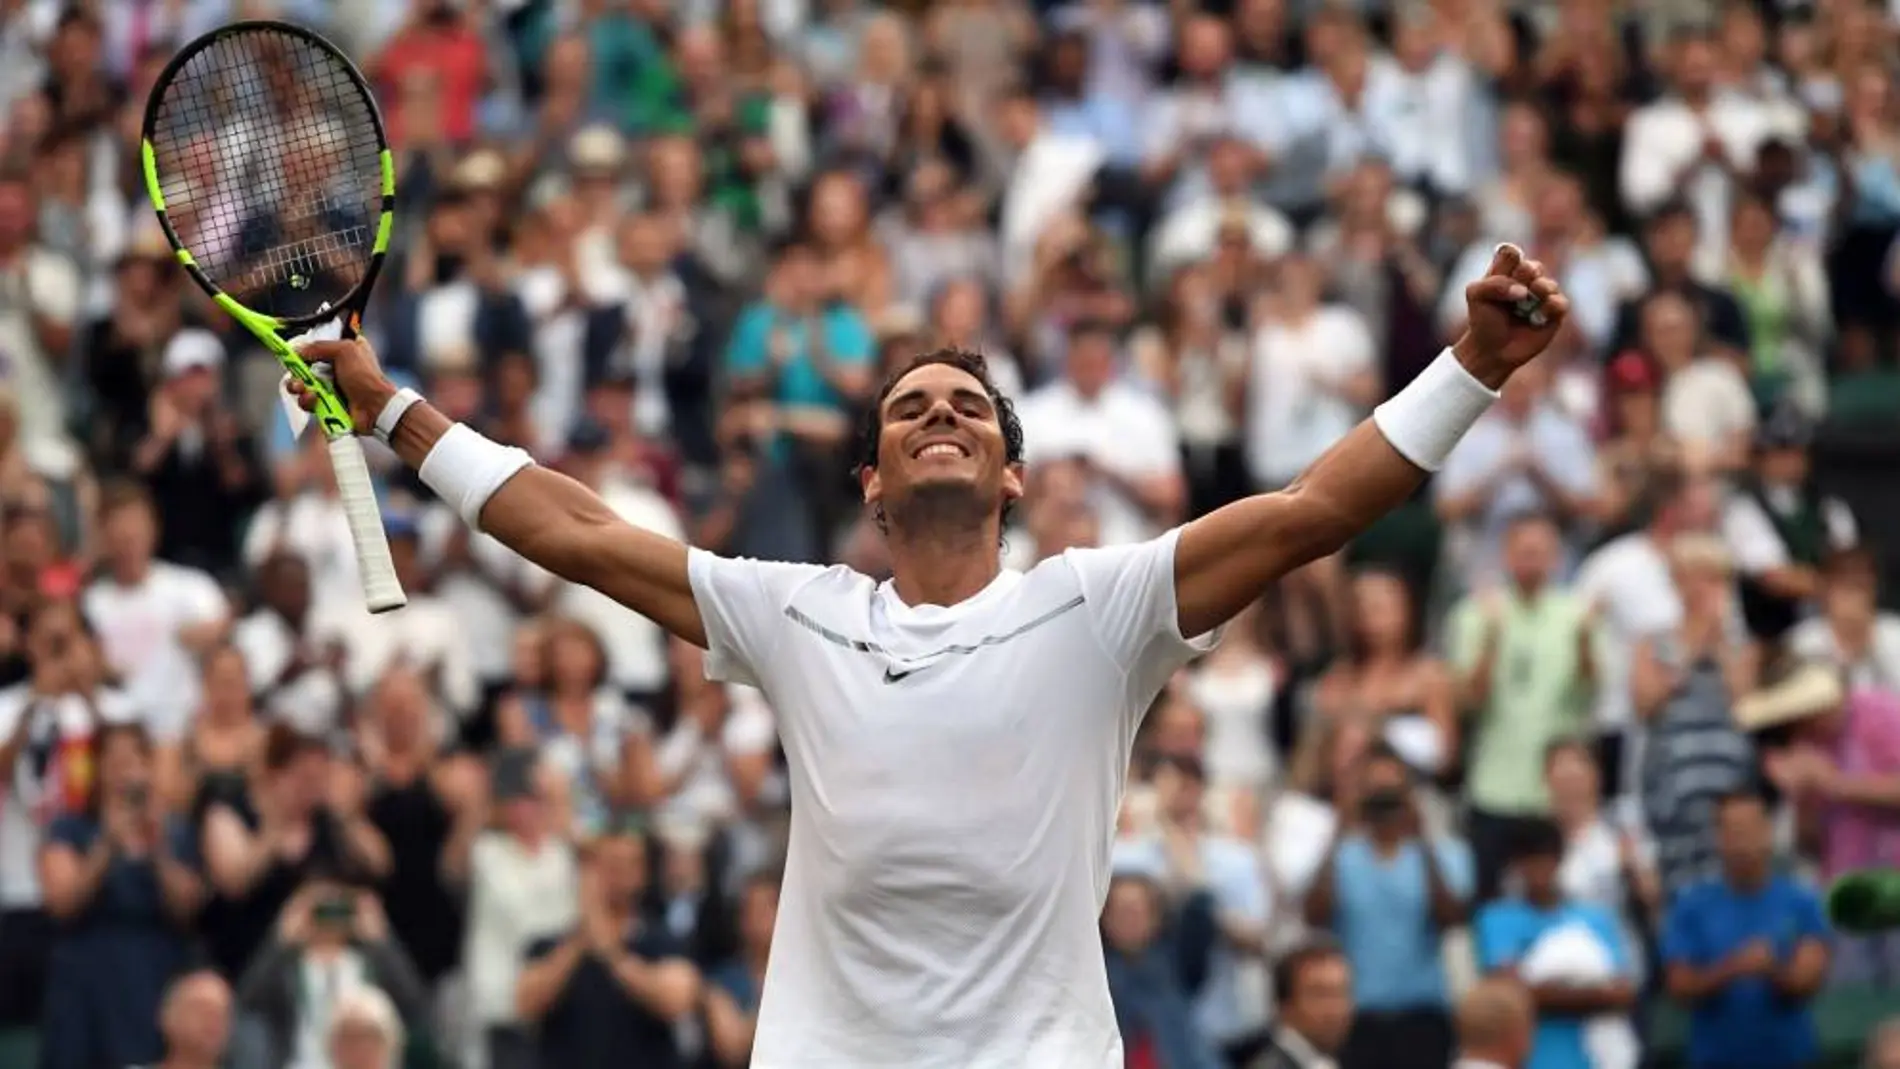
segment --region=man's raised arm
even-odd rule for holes
[[[1336,551],[1386,513],[1406,501],[1489,406],[1510,373],[1542,352],[1562,326],[1569,304],[1538,262],[1526,260],[1514,245],[1499,248],[1485,277],[1466,288],[1470,317],[1465,335],[1404,389],[1337,443],[1286,489],[1243,499],[1190,523],[1179,536],[1175,566],[1178,623],[1183,636],[1202,635],[1229,620],[1287,571]],[[1536,316],[1520,315],[1515,309],[1534,297],[1539,303]]]
[[[497,444],[453,422],[411,391],[399,391],[383,373],[370,346],[360,338],[347,341],[311,341],[298,347],[305,360],[331,365],[359,434],[379,433],[448,505],[472,524],[532,562],[565,579],[595,589],[661,625],[667,631],[704,648],[708,640],[689,580],[686,545],[623,521],[594,493],[570,477],[533,464],[524,452]],[[293,378],[290,386],[307,409],[313,402]]]

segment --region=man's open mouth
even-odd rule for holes
[[[913,459],[920,459],[938,456],[946,456],[966,458],[970,455],[968,450],[958,443],[945,441],[927,443],[913,453]]]

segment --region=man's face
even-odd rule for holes
[[[877,467],[864,473],[862,487],[866,504],[882,503],[888,514],[897,514],[921,496],[961,498],[991,514],[1000,514],[1003,505],[1022,496],[1022,468],[1008,463],[1007,448],[995,407],[980,381],[968,372],[947,364],[930,364],[913,370],[896,384],[882,404]]]
[[[118,507],[105,522],[103,533],[106,552],[109,557],[122,565],[139,566],[149,562],[156,546],[157,528],[150,509],[140,502]]]
[[[1558,876],[1561,860],[1560,856],[1553,854],[1538,854],[1518,859],[1515,866],[1526,894],[1533,899],[1540,901],[1558,897]]]
[[[1772,830],[1766,808],[1761,801],[1754,799],[1731,799],[1720,806],[1717,825],[1717,847],[1725,871],[1732,875],[1759,873],[1766,868],[1772,856]]]
[[[1309,962],[1298,969],[1295,977],[1294,990],[1285,994],[1280,1012],[1286,1023],[1323,1054],[1334,1055],[1342,1049],[1351,1026],[1355,1008],[1353,996],[1350,967],[1344,955],[1329,955]]]
[[[645,889],[647,882],[647,862],[644,842],[635,835],[622,835],[609,836],[597,843],[597,862],[601,893],[609,904],[625,905],[634,901]]]
[[[1673,212],[1653,223],[1648,232],[1648,252],[1653,263],[1660,270],[1675,272],[1685,268],[1694,252],[1696,237],[1696,223],[1687,213]]]
[[[1716,58],[1711,42],[1695,39],[1683,43],[1677,54],[1674,75],[1676,90],[1684,96],[1694,98],[1704,95],[1712,88],[1716,69]]]
[[[168,1045],[178,1052],[213,1061],[222,1055],[228,1042],[231,1010],[231,992],[222,980],[209,973],[200,973],[182,981],[167,1006],[163,1023]]]
[[[1764,449],[1757,459],[1757,472],[1762,482],[1768,485],[1785,487],[1798,486],[1806,480],[1811,470],[1806,450],[1798,446]]]
[[[1534,589],[1543,585],[1553,575],[1560,556],[1561,542],[1555,527],[1548,521],[1540,518],[1520,520],[1507,532],[1503,545],[1504,562],[1506,570],[1516,584],[1524,589]]]
[[[1107,387],[1113,379],[1115,358],[1113,341],[1107,334],[1093,330],[1076,333],[1071,337],[1065,360],[1065,370],[1070,381],[1083,396],[1092,397]]]

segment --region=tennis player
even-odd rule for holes
[[[1285,490],[1243,500],[1145,543],[1069,551],[1020,574],[999,566],[1003,514],[1023,492],[1021,427],[977,357],[946,351],[920,357],[879,394],[859,474],[865,501],[886,531],[895,578],[882,584],[846,568],[722,558],[625,524],[586,488],[444,416],[411,391],[391,385],[365,342],[309,342],[304,356],[332,364],[360,433],[380,436],[468,521],[547,570],[599,590],[705,649],[709,678],[761,687],[776,710],[793,783],[789,859],[751,1063],[761,1069],[1120,1069],[1124,1062],[1096,923],[1108,887],[1111,838],[1138,722],[1171,673],[1215,642],[1214,632],[1285,572],[1333,551],[1412,493],[1491,404],[1509,374],[1543,350],[1563,323],[1568,302],[1540,265],[1504,245],[1483,279],[1466,288],[1470,325],[1460,340]]]

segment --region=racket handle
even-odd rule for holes
[[[382,613],[403,607],[407,601],[397,576],[362,446],[354,436],[341,436],[328,441],[330,459],[356,551],[363,591],[369,612]]]

